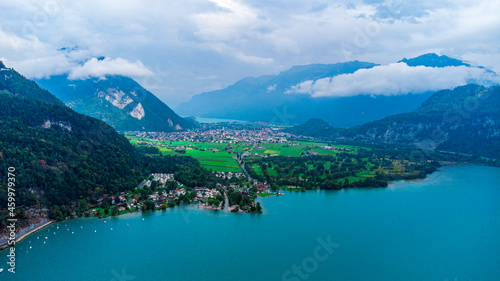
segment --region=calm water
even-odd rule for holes
[[[500,280],[500,169],[480,166],[449,166],[419,182],[399,182],[384,189],[361,189],[336,192],[306,192],[288,193],[284,196],[262,199],[265,211],[263,215],[235,214],[197,210],[191,206],[145,215],[133,214],[105,220],[80,219],[62,223],[44,230],[21,242],[18,247],[17,273],[13,275],[4,271],[0,276],[2,280],[205,280],[454,280]],[[335,243],[326,249],[321,246],[326,243]],[[300,271],[293,272],[294,266],[301,266]],[[24,252],[31,245],[30,253]]]

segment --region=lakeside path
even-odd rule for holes
[[[28,236],[48,226],[54,222],[55,221],[50,221],[34,229],[23,235],[16,240],[16,243],[19,242]]]
[[[30,235],[33,234],[52,224],[55,221],[50,221],[41,225],[26,233],[22,235],[18,238],[16,239],[16,243],[20,242],[21,241]],[[8,247],[7,242],[0,247],[0,251],[3,250]]]

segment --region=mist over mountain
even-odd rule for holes
[[[71,108],[78,112],[104,121],[119,131],[176,131],[194,128],[197,124],[191,120],[185,119],[179,116],[153,94],[145,89],[131,78],[118,75],[107,75],[96,78],[76,79],[71,79],[65,74],[36,80],[42,87],[47,89]]]
[[[177,110],[180,114],[186,115],[288,124],[302,123],[311,118],[321,118],[335,127],[348,127],[383,118],[390,115],[414,111],[435,91],[472,83],[491,85],[497,77],[495,73],[482,68],[474,67],[460,60],[434,54],[427,54],[411,59],[404,59],[397,63],[388,65],[378,65],[373,63],[356,61],[326,65],[316,64],[293,67],[276,75],[244,78],[227,88],[194,96],[191,101],[180,105]]]

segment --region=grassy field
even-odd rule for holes
[[[176,152],[172,149],[163,147],[159,147],[160,151],[165,155],[183,155],[190,156],[197,159],[204,168],[215,171],[222,172],[242,172],[242,170],[238,163],[236,159],[232,159],[237,155],[233,154],[230,154],[225,151],[213,152],[215,151],[192,149],[186,149],[186,154],[181,154]]]
[[[268,193],[260,192],[262,193],[257,193],[257,195],[264,198],[267,197],[275,195],[274,193]]]
[[[240,143],[232,144],[228,143],[212,142],[173,141],[157,141],[131,136],[126,136],[132,144],[136,144],[139,142],[148,142],[152,143],[158,147],[162,154],[167,155],[185,155],[198,159],[203,167],[210,170],[222,172],[243,172],[238,164],[237,160],[233,158],[237,154],[230,154],[227,150],[229,146],[232,146],[234,152],[249,152],[253,155],[276,155],[294,157],[299,157],[311,150],[315,151],[318,155],[336,155],[340,151],[316,148],[316,146],[324,146],[329,144],[322,142],[309,142],[303,141],[295,142],[295,145],[284,143],[260,143],[254,146],[247,143]],[[346,145],[334,145],[337,147],[350,149],[356,151],[357,147]],[[277,171],[270,167],[268,171],[271,176],[277,176]],[[261,176],[262,170],[254,164],[254,171]],[[185,150],[185,153],[176,152],[176,150]],[[398,167],[393,168],[398,169]]]
[[[259,175],[263,175],[263,172],[261,168],[258,164],[252,164],[252,168],[254,169],[255,173],[257,173]]]
[[[193,149],[187,149],[185,155],[190,156],[199,160],[201,165],[205,168],[210,170],[222,172],[242,172],[242,171],[236,159],[233,159],[233,155],[226,152],[215,152],[206,150],[204,151]]]
[[[375,177],[375,171],[362,171],[364,172],[360,172],[356,174],[356,176],[361,178],[363,177],[367,178],[365,177]]]

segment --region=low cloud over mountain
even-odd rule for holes
[[[411,93],[420,93],[428,91],[436,91],[442,89],[450,89],[459,86],[474,83],[488,86],[494,83],[500,82],[499,77],[494,73],[483,68],[460,66],[434,67],[427,67],[422,65],[414,66],[409,66],[403,62],[386,65],[376,66],[369,69],[361,69],[351,74],[346,74],[315,80],[309,80],[293,86],[287,93],[297,93],[308,94],[314,97],[345,97],[368,94],[374,96],[381,95],[385,96],[396,95],[403,95]]]
[[[137,77],[140,76],[151,76],[154,74],[144,66],[141,61],[131,62],[127,61],[126,59],[120,58],[113,59],[107,58],[102,59],[92,58],[82,65],[78,65],[71,70],[69,75],[69,79],[84,79],[92,77],[98,77],[108,75],[116,75]]]

